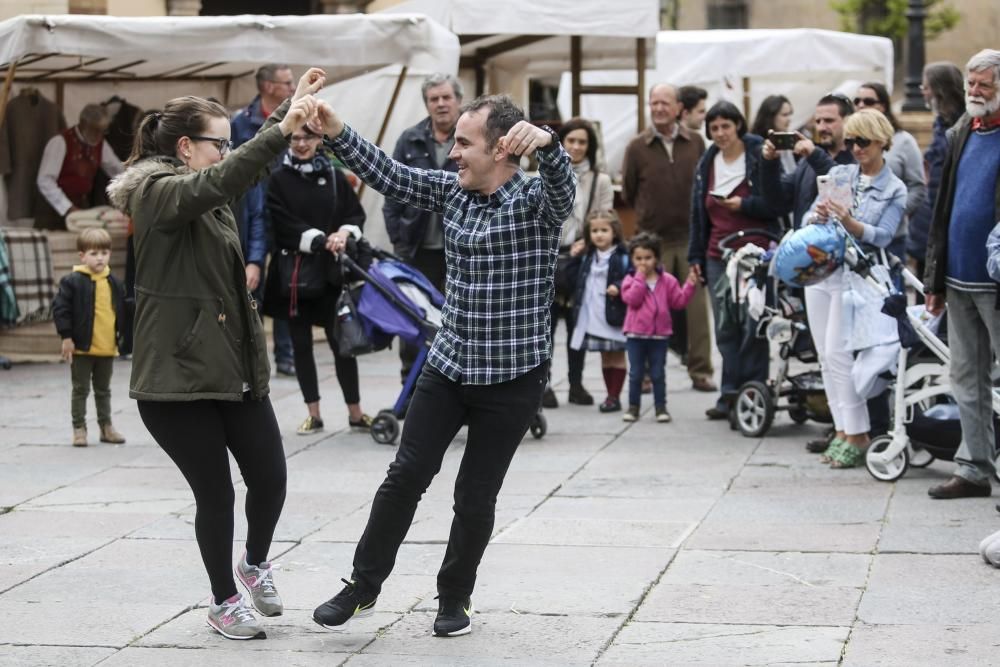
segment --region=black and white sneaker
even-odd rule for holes
[[[438,596],[439,608],[433,627],[434,635],[438,637],[454,637],[471,633],[471,621],[473,610],[470,598],[454,598],[443,596]]]
[[[355,618],[362,618],[372,615],[377,596],[367,593],[358,587],[355,582],[341,579],[346,585],[341,592],[314,610],[313,620],[320,625],[328,629],[343,629],[349,621]]]

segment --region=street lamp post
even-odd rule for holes
[[[924,21],[927,15],[924,0],[910,0],[906,14],[908,21],[908,31],[905,52],[906,58],[905,99],[902,107],[902,111],[914,111],[919,112],[927,110],[925,102],[920,88],[922,81],[925,58],[925,46]]]

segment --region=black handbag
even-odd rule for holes
[[[281,249],[277,256],[278,269],[282,296],[289,299],[294,303],[303,300],[308,300],[321,297],[328,289],[327,271],[324,253],[309,254],[287,249]]]
[[[375,351],[375,346],[365,332],[356,307],[356,296],[363,284],[353,288],[345,283],[336,302],[333,332],[339,355],[346,357],[354,357]]]

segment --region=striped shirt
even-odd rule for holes
[[[528,178],[519,170],[494,193],[487,195],[462,189],[454,172],[411,168],[395,161],[348,126],[330,144],[339,157],[362,181],[387,197],[443,215],[446,263],[446,300],[442,315],[442,328],[438,331],[427,359],[431,366],[453,381],[473,385],[488,385],[506,382],[522,375],[550,359],[549,333],[554,271],[562,222],[572,213],[577,183],[567,154],[557,143],[537,152],[540,178]]]

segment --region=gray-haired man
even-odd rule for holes
[[[451,74],[432,74],[422,83],[421,90],[428,117],[403,132],[397,142],[392,156],[395,161],[410,167],[457,172],[457,166],[448,156],[454,143],[454,135],[463,96],[463,89],[460,81]],[[383,211],[387,233],[394,247],[394,252],[419,271],[443,293],[445,286],[445,261],[442,216],[402,202],[387,199]],[[417,355],[417,347],[407,344],[401,344],[402,375],[405,380]]]
[[[997,309],[997,285],[986,272],[986,240],[1000,216],[1000,50],[984,49],[971,58],[966,67],[966,113],[948,132],[949,148],[946,154],[932,220],[926,258],[925,287],[928,311],[939,313],[947,301],[949,316],[950,377],[960,416],[963,438],[955,457],[956,471],[950,479],[927,490],[931,498],[946,499],[990,495],[996,455],[992,402],[993,389],[991,371],[995,355],[1000,357],[1000,313]]]

